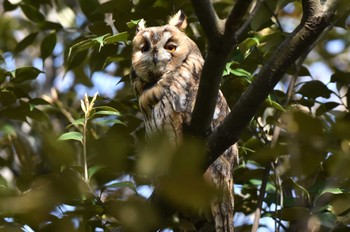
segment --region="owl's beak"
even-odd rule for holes
[[[153,62],[155,66],[156,66],[159,60],[158,59],[158,55],[159,54],[155,53],[153,55]]]

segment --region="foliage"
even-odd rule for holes
[[[180,210],[202,206],[215,191],[200,179],[200,158],[191,161],[187,153],[198,154],[197,142],[189,143],[177,152],[175,162],[165,155],[168,148],[161,146],[159,140],[144,147],[144,131],[134,95],[128,80],[131,50],[129,45],[138,21],[143,17],[149,25],[158,25],[178,8],[187,14],[190,26],[186,32],[198,45],[205,55],[206,41],[191,5],[188,1],[144,0],[111,0],[107,1],[89,0],[39,0],[4,0],[1,7],[4,12],[0,18],[0,224],[5,230],[50,231],[109,231],[121,225],[132,231],[149,231],[164,222],[158,211],[148,201],[144,189],[151,185],[159,172],[171,162],[173,173],[168,179],[163,195]],[[247,231],[253,223],[243,217],[253,214],[261,199],[263,203],[261,227],[267,226],[264,219],[273,219],[276,230],[289,230],[307,223],[309,230],[342,231],[349,223],[350,114],[349,63],[350,41],[346,23],[347,15],[345,5],[338,9],[339,17],[334,18],[334,27],[327,29],[309,55],[292,64],[285,76],[261,107],[240,139],[240,163],[234,171],[236,188],[235,202],[237,231]],[[232,107],[277,47],[298,23],[302,15],[300,1],[284,0],[266,0],[251,21],[249,36],[242,41],[232,54],[223,73],[222,91]],[[104,89],[92,98],[83,95],[82,89],[94,95],[96,86],[95,78],[101,83],[108,76],[120,77],[115,82],[118,92],[111,94]],[[220,17],[226,17],[232,6],[232,1],[212,1]],[[169,225],[190,229],[191,224],[174,219]]]

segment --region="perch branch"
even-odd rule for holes
[[[251,2],[252,1],[240,0],[237,1],[225,23],[225,27],[223,27],[210,1],[206,0],[192,0],[192,3],[199,20],[208,39],[208,50],[202,72],[195,104],[189,129],[190,133],[196,136],[205,137],[210,133],[211,123],[215,108],[223,71],[229,56],[234,46],[236,45],[235,40],[235,29],[239,27],[243,20],[242,19]]]
[[[301,23],[285,41],[280,44],[274,53],[249,87],[234,106],[231,112],[224,121],[208,138],[207,153],[207,160],[205,169],[211,165],[226,149],[237,141],[241,133],[246,127],[260,106],[283,76],[289,66],[297,60],[308,47],[312,45],[322,32],[330,23],[335,9],[334,4],[328,4],[334,7],[324,7],[319,4],[317,5],[318,0],[303,0],[303,10],[304,14]],[[306,9],[306,7],[312,7],[312,9]],[[333,0],[334,3],[339,0]]]

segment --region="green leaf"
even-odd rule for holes
[[[79,118],[81,119],[78,119],[73,122],[66,127],[66,128],[70,128],[72,126],[77,126],[78,125],[83,126],[84,124],[84,120],[86,119],[83,118]]]
[[[251,77],[251,73],[249,73],[249,72],[245,70],[240,68],[235,68],[237,69],[231,69],[231,73],[234,75],[248,78],[249,80]]]
[[[37,105],[50,105],[50,103],[45,100],[41,98],[32,98],[34,99],[30,99],[29,102],[30,104]]]
[[[103,186],[106,188],[122,188],[124,187],[129,188],[135,192],[136,194],[137,192],[136,188],[133,182],[131,181],[123,181],[121,182],[113,183]]]
[[[107,44],[113,44],[119,42],[126,42],[128,38],[129,35],[128,32],[122,32],[120,33],[119,33],[115,35],[109,36],[104,39],[104,43]]]
[[[113,112],[119,115],[117,116],[121,116],[120,115],[119,111],[112,107],[108,106],[97,106],[99,107],[95,107],[93,108],[97,110],[95,111],[100,111],[98,110],[104,111],[108,111]]]
[[[59,141],[70,140],[76,140],[82,142],[83,138],[83,135],[79,132],[69,132],[62,134],[58,139]]]
[[[3,5],[4,10],[5,12],[7,11],[11,11],[17,8],[18,4],[13,4],[7,0],[4,0]]]
[[[272,107],[280,111],[285,112],[285,109],[277,102],[271,99],[271,97],[268,97],[265,101],[266,106]]]
[[[121,121],[117,119],[111,119],[107,118],[109,119],[101,120],[96,121],[96,123],[103,126],[104,125],[108,125],[121,124],[125,126],[127,126],[126,124]]]
[[[248,38],[244,40],[244,41],[239,44],[239,50],[244,54],[246,54],[251,48],[256,46],[260,44],[259,39],[259,37],[251,37],[253,38]]]
[[[43,22],[39,22],[38,25],[41,30],[61,30],[63,28],[61,24],[49,21],[41,21]]]
[[[44,73],[42,71],[34,67],[23,67],[15,70],[14,73],[13,78],[10,80],[14,83],[20,83],[26,81],[35,79],[40,73]]]
[[[20,52],[30,45],[34,42],[38,34],[37,32],[33,33],[32,33],[27,36],[21,41],[17,44],[14,50],[15,55],[16,54]]]
[[[142,19],[137,19],[139,20],[131,20],[128,22],[127,23],[128,28],[131,28],[129,29],[136,27],[141,20]]]
[[[68,62],[72,61],[77,54],[81,52],[89,49],[95,47],[93,46],[99,45],[100,47],[101,48],[104,44],[104,38],[110,34],[106,34],[101,36],[87,39],[79,42],[75,44],[69,49],[68,58]]]
[[[331,97],[330,96],[333,92],[330,90],[328,88],[325,84],[320,81],[316,80],[312,80],[314,81],[311,81],[304,83],[298,92],[300,94],[308,98],[315,99],[319,97],[327,98]]]
[[[104,168],[105,168],[105,166],[99,165],[91,167],[88,169],[88,178],[89,180],[98,172]]]
[[[120,116],[120,113],[119,112],[111,111],[98,111],[93,114],[95,115],[109,115]]]
[[[45,20],[45,18],[43,14],[36,8],[34,6],[23,3],[24,4],[20,4],[20,9],[21,7],[22,11],[27,18],[32,21],[38,23]]]
[[[54,49],[57,41],[56,33],[51,33],[45,37],[42,42],[41,45],[40,50],[41,48],[41,57],[43,60],[44,63],[45,59],[51,55],[52,55]]]

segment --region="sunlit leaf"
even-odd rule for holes
[[[100,110],[103,111],[108,111],[113,112],[119,115],[117,116],[121,116],[120,115],[119,111],[112,107],[108,106],[98,106],[94,108],[98,111]]]
[[[105,168],[105,167],[101,165],[96,165],[98,166],[93,166],[89,168],[88,169],[88,179],[90,179],[98,172],[104,168]]]
[[[128,32],[122,32],[120,33],[119,33],[115,35],[109,36],[104,39],[104,43],[109,44],[113,44],[119,42],[123,42],[127,41],[129,35]]]
[[[131,28],[129,29],[136,27],[140,21],[140,19],[138,20],[131,20],[128,22],[127,23],[128,28]]]
[[[103,187],[108,188],[122,188],[124,187],[129,188],[135,192],[136,194],[137,192],[135,185],[132,181],[122,181],[120,182],[119,182],[108,184]]]
[[[109,115],[120,116],[120,113],[119,112],[111,111],[98,111],[93,114],[95,115],[107,115],[105,116]]]
[[[83,135],[79,132],[68,132],[63,134],[57,139],[61,141],[68,140],[74,140],[82,142],[83,138]]]

